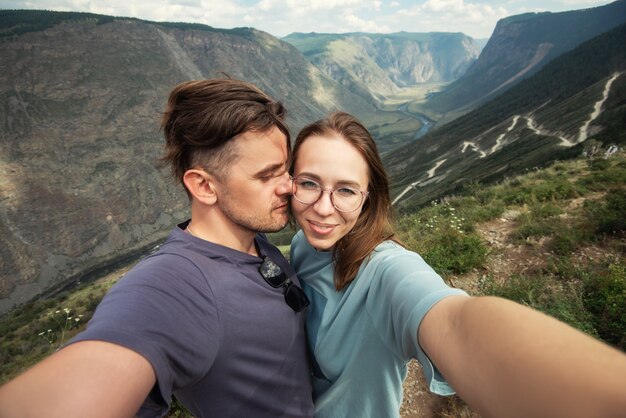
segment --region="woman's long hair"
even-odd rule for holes
[[[334,280],[336,289],[341,290],[354,280],[361,264],[365,260],[378,244],[385,240],[390,239],[397,241],[394,235],[393,225],[393,214],[391,206],[388,177],[381,160],[375,142],[366,128],[354,117],[344,112],[333,112],[325,119],[317,121],[304,127],[297,136],[293,151],[293,160],[290,171],[292,175],[298,155],[298,150],[305,141],[312,136],[327,136],[338,135],[354,146],[367,162],[369,178],[368,196],[364,203],[360,214],[352,230],[336,243],[333,254],[335,269]]]

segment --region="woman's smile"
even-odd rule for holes
[[[326,235],[332,232],[335,226],[338,226],[335,224],[331,224],[323,223],[307,219],[308,224],[309,224],[312,231],[320,235]]]

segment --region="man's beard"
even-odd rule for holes
[[[288,216],[286,211],[281,217],[272,216],[274,209],[282,205],[286,204],[286,201],[278,202],[272,206],[272,210],[260,218],[258,213],[251,213],[247,208],[242,208],[236,204],[232,204],[232,200],[223,198],[218,202],[224,215],[232,222],[252,232],[263,232],[261,233],[277,232],[283,229],[288,224]]]

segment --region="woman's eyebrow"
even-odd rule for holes
[[[302,172],[297,175],[299,177],[306,177],[316,181],[320,183],[322,183],[322,178],[318,175],[311,173],[306,172]],[[348,185],[357,187],[357,188],[362,186],[358,183],[358,182],[350,180],[340,180],[335,183],[337,185]]]

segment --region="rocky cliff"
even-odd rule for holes
[[[163,144],[158,128],[161,113],[171,88],[181,81],[218,76],[220,71],[254,83],[274,97],[283,100],[289,111],[289,123],[293,130],[333,109],[342,108],[362,116],[374,111],[373,107],[323,75],[292,46],[263,32],[248,28],[221,30],[199,25],[163,24],[86,14],[25,11],[0,11],[0,313],[47,290],[60,287],[88,272],[147,249],[163,238],[175,223],[185,218],[187,197],[157,164]]]

